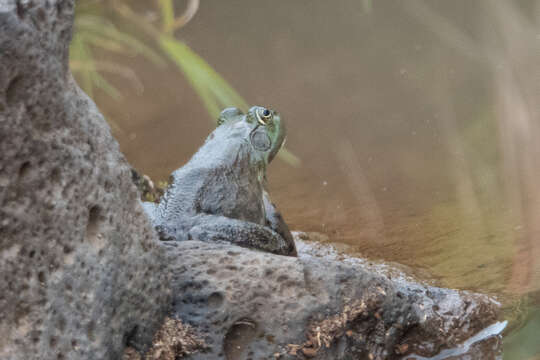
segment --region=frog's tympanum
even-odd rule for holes
[[[265,189],[266,175],[266,168],[280,149],[285,139],[285,129],[283,121],[277,112],[261,107],[252,107],[246,115],[234,107],[223,110],[219,117],[217,128],[209,135],[204,144],[185,166],[173,172],[170,185],[158,204],[144,202],[144,207],[163,240],[179,240],[226,241],[245,247],[257,249],[283,255],[296,256],[296,250],[292,235],[282,217],[271,202]]]

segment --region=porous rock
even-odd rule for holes
[[[208,346],[206,352],[192,354],[192,359],[290,359],[305,358],[328,359],[395,359],[434,356],[443,349],[456,346],[496,321],[499,305],[487,296],[423,285],[387,266],[371,265],[362,260],[336,255],[324,247],[303,242],[297,238],[299,258],[279,256],[222,244],[211,244],[192,241],[167,243],[172,270],[173,316],[195,327]],[[489,352],[482,352],[478,359],[494,359],[500,352],[500,342],[490,338]]]
[[[150,342],[163,317],[169,303],[169,294],[163,249],[159,246],[138,202],[136,190],[131,181],[130,171],[105,121],[91,100],[77,87],[68,69],[68,49],[73,22],[74,0],[1,0],[0,5],[0,338],[0,359],[119,359],[126,344],[142,349]]]

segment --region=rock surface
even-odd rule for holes
[[[0,359],[119,359],[126,343],[141,349],[150,342],[170,303],[164,250],[159,246],[138,202],[137,193],[131,181],[130,171],[105,121],[93,103],[75,84],[68,69],[68,48],[73,20],[74,1],[60,0],[26,1],[2,0],[0,7],[0,275]]]
[[[270,358],[365,359],[398,359],[410,354],[423,357],[434,356],[442,349],[456,346],[495,322],[498,304],[486,296],[421,285],[385,266],[371,266],[358,259],[334,256],[321,246],[310,245],[297,239],[299,258],[290,258],[218,244],[210,244],[193,241],[167,243],[173,275],[172,283],[174,316],[195,327],[205,339],[209,347],[206,352],[193,355],[192,359],[266,359]],[[498,346],[480,354],[482,359],[494,359],[500,350],[500,342],[495,342]]]

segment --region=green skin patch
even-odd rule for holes
[[[262,153],[263,160],[267,164],[271,162],[283,145],[286,135],[286,129],[278,112],[258,106],[254,106],[244,115],[238,108],[228,108],[222,111],[218,119],[218,126],[225,125],[231,125],[238,122],[245,122],[252,128],[250,138],[254,150]]]

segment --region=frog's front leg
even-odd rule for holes
[[[279,234],[285,241],[288,245],[290,254],[297,257],[297,252],[293,237],[291,233],[280,212],[276,209],[274,205],[271,201],[267,192],[265,190],[263,193],[263,199],[267,226]]]
[[[289,245],[278,233],[267,227],[254,223],[225,217],[216,215],[201,214],[194,217],[194,225],[188,232],[188,239],[207,241],[226,241],[242,247],[257,249],[281,255],[296,256],[296,249],[292,253]]]

